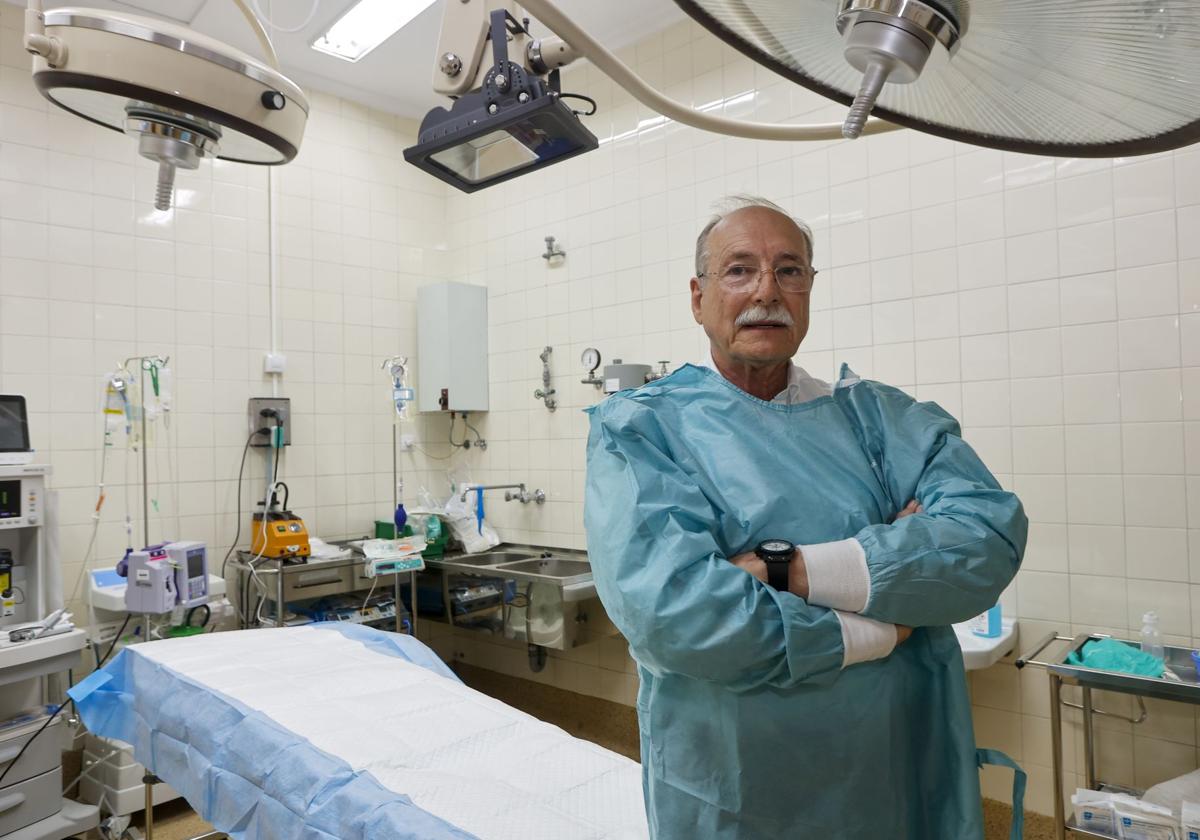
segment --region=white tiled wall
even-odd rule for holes
[[[985,150],[905,131],[853,142],[776,144],[725,139],[658,120],[591,69],[578,67],[565,74],[566,87],[597,97],[600,113],[586,121],[602,142],[600,150],[491,190],[448,198],[453,274],[491,288],[493,406],[485,424],[492,445],[482,478],[523,480],[548,489],[545,509],[493,506],[495,520],[507,537],[581,548],[585,419],[579,410],[599,398],[581,379],[580,352],[589,345],[631,362],[694,361],[706,346],[687,304],[694,238],[718,195],[756,192],[783,204],[815,228],[818,277],[812,325],[797,360],[817,377],[834,378],[838,362],[937,402],[962,419],[966,435],[1005,484],[1021,493],[1033,524],[1023,571],[1003,600],[1006,613],[1019,615],[1026,644],[1050,629],[1138,634],[1143,611],[1156,609],[1172,642],[1194,644],[1200,631],[1200,343],[1200,236],[1200,149],[1119,161],[1048,159]],[[757,120],[840,120],[843,111],[747,62],[693,25],[681,24],[626,51],[626,58],[680,100]],[[1007,750],[1031,771],[1030,806],[1045,813],[1050,803],[1048,700],[1044,674],[1003,664],[972,677],[979,742]],[[1107,779],[1143,786],[1196,767],[1196,723],[1191,709],[1153,704],[1150,721],[1136,728],[1104,721],[1099,763]],[[532,395],[541,380],[538,353],[549,344],[560,409],[551,415]],[[621,656],[602,660],[597,681],[610,696],[627,676]],[[555,235],[568,254],[561,267],[540,259],[545,235]],[[1068,788],[1074,789],[1082,748],[1070,727]],[[1007,798],[1006,777],[987,774],[988,794]],[[491,647],[467,643],[471,657],[488,661]],[[1128,708],[1119,698],[1102,698],[1102,707]]]
[[[584,65],[564,80],[597,99],[600,113],[587,121],[604,143],[598,151],[471,197],[448,191],[401,161],[413,124],[318,93],[301,157],[276,172],[280,347],[290,362],[280,393],[293,399],[296,441],[283,465],[294,505],[324,537],[364,532],[391,504],[390,412],[380,359],[414,351],[415,288],[448,277],[489,286],[491,413],[476,420],[490,448],[446,462],[446,422],[423,418],[413,426],[424,452],[401,456],[408,486],[444,487],[447,463],[472,480],[523,481],[548,493],[545,506],[492,503],[488,513],[506,539],[581,549],[585,418],[579,409],[598,400],[577,360],[585,346],[636,363],[695,360],[706,346],[686,304],[694,238],[715,198],[731,192],[763,193],[807,220],[817,235],[813,324],[798,360],[816,376],[832,377],[840,361],[947,407],[1003,482],[1021,493],[1033,522],[1025,568],[1003,602],[1029,642],[1048,630],[1136,633],[1143,610],[1158,609],[1171,641],[1194,644],[1200,622],[1200,274],[1200,151],[1118,161],[1055,160],[992,152],[905,131],[850,143],[771,144],[717,137],[663,122]],[[270,394],[260,363],[269,343],[267,174],[260,168],[215,164],[180,176],[177,210],[165,215],[151,210],[152,172],[127,139],[48,108],[29,83],[18,8],[0,4],[0,389],[29,395],[36,445],[51,463],[62,495],[65,579],[74,581],[87,542],[100,467],[99,377],[119,359],[142,352],[171,355],[176,395],[171,428],[152,443],[156,507],[150,535],[177,534],[223,546],[231,541],[246,397]],[[678,99],[734,116],[765,120],[839,121],[843,111],[757,67],[685,23],[626,49],[625,58]],[[1005,664],[972,676],[979,742],[1007,750],[1031,771],[1030,807],[1050,808],[1048,703],[1044,675]],[[553,655],[540,675],[528,672],[524,649],[459,631],[432,639],[445,655],[631,705],[637,680],[620,638]],[[1144,786],[1196,766],[1196,720],[1190,710],[1153,703],[1149,722],[1136,728],[1101,719],[1100,765],[1106,779]],[[124,544],[123,513],[138,506],[136,463],[118,447],[109,459],[98,556],[114,559]],[[547,344],[560,408],[551,414],[533,397]],[[561,266],[541,260],[545,235],[555,235],[568,254]],[[1083,747],[1070,725],[1068,787],[1073,789]],[[988,774],[987,792],[1004,799],[1006,779]],[[248,469],[247,496],[263,472],[257,456]],[[1103,698],[1105,708],[1130,711],[1121,698]]]
[[[91,531],[100,473],[102,375],[127,356],[167,354],[174,372],[174,405],[169,428],[153,430],[150,451],[151,541],[167,536],[207,541],[218,562],[261,489],[264,464],[260,451],[248,458],[242,516],[235,515],[237,467],[247,433],[246,398],[271,395],[271,382],[262,372],[263,353],[270,347],[267,169],[205,161],[198,171],[179,173],[175,210],[162,214],[153,209],[154,168],[137,156],[134,141],[51,108],[31,85],[28,57],[20,46],[21,9],[0,3],[0,390],[28,396],[33,444],[54,470],[52,484],[61,492],[61,548],[70,599]],[[274,170],[278,247],[279,304],[275,322],[288,367],[278,392],[292,400],[294,445],[287,449],[280,476],[290,484],[290,502],[316,534],[329,538],[366,533],[376,517],[391,518],[392,480],[390,384],[379,362],[394,353],[415,354],[415,288],[445,275],[444,187],[401,160],[416,128],[409,121],[316,93],[302,153],[291,165]],[[124,516],[130,510],[141,545],[140,456],[128,457],[119,435],[104,476],[106,497],[95,555],[97,565],[112,565],[125,545]],[[430,456],[447,455],[445,423],[421,421],[410,428]],[[431,461],[418,452],[400,456],[409,487],[443,481],[425,472]]]

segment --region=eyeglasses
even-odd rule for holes
[[[720,272],[719,279],[723,287],[731,291],[743,291],[756,287],[765,274],[771,273],[780,289],[786,293],[807,293],[812,290],[817,270],[809,266],[794,264],[786,264],[770,268],[762,268],[741,264],[731,264]],[[697,276],[703,278],[713,274],[705,273]]]

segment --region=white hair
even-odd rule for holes
[[[732,213],[746,208],[762,208],[776,212],[790,219],[797,227],[805,238],[810,263],[813,257],[814,249],[813,235],[809,226],[802,221],[793,217],[780,206],[762,197],[744,194],[735,194],[722,198],[714,204],[715,214],[699,233],[695,248],[695,267],[696,275],[703,282],[709,257],[708,242],[709,235],[714,227]]]

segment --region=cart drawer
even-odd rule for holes
[[[62,778],[61,767],[56,767],[50,771],[18,783],[0,789],[0,837],[58,813],[62,807],[61,802]]]
[[[334,568],[307,568],[303,567],[285,568],[284,575],[284,598],[286,602],[323,597],[350,591],[352,568],[343,566]],[[272,602],[276,599],[276,581],[273,575],[259,575],[265,586],[265,597]]]
[[[61,717],[49,725],[43,733],[37,737],[11,769],[8,768],[23,747],[42,725],[44,719],[13,733],[8,733],[0,741],[0,773],[6,773],[5,784],[14,784],[42,774],[61,765],[61,758],[59,741],[60,735]]]

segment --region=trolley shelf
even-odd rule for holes
[[[1143,697],[1200,705],[1200,682],[1189,649],[1171,646],[1164,647],[1166,665],[1176,679],[1139,677],[1070,664],[1067,660],[1071,653],[1080,651],[1087,642],[1106,637],[1099,635],[1082,634],[1071,637],[1052,632],[1037,643],[1031,652],[1019,658],[1015,663],[1018,669],[1033,665],[1046,668],[1049,676],[1052,769],[1055,840],[1066,840],[1067,832],[1073,832],[1072,836],[1115,840],[1114,836],[1076,827],[1073,819],[1067,819],[1063,783],[1062,706],[1071,706],[1081,710],[1084,747],[1084,784],[1088,789],[1100,790],[1106,787],[1097,776],[1094,716],[1106,713],[1137,725],[1147,719]],[[1136,696],[1142,713],[1137,719],[1096,710],[1093,700],[1093,690],[1103,690]],[[1054,642],[1069,642],[1069,646],[1058,655],[1041,660],[1036,658]],[[1080,687],[1080,700],[1078,704],[1062,699],[1063,684]]]
[[[1068,684],[1159,699],[1196,704],[1200,704],[1200,680],[1188,648],[1165,646],[1165,664],[1178,679],[1142,677],[1094,669],[1067,663],[1068,652],[1080,652],[1085,643],[1104,637],[1095,635],[1081,634],[1073,639],[1067,653],[1056,661],[1044,663],[1050,672],[1058,675]]]
[[[1066,824],[1066,829],[1074,833],[1076,837],[1095,838],[1102,840],[1117,840],[1117,836],[1098,832],[1083,828],[1077,827],[1073,817]]]

